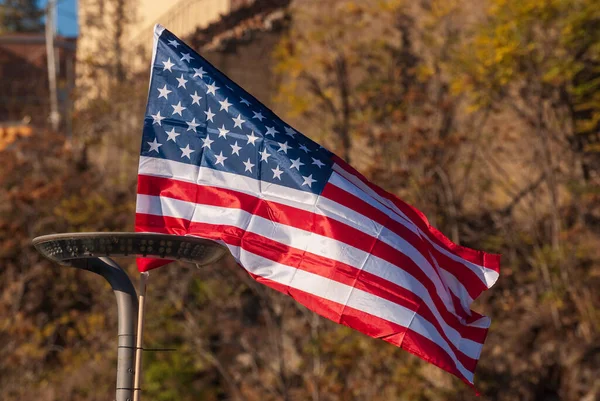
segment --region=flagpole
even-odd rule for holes
[[[149,276],[149,272],[142,272],[140,278],[139,308],[138,313],[137,333],[136,346],[135,363],[134,388],[133,401],[139,401],[141,390],[140,385],[141,379],[143,343],[144,313],[146,286]]]

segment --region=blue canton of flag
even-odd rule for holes
[[[150,88],[144,123],[141,156],[171,160],[228,172],[317,194],[322,191],[332,171],[331,153],[285,123],[270,110],[232,81],[170,32],[165,29],[159,37],[152,67]]]

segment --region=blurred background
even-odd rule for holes
[[[153,24],[159,21],[303,133],[345,158],[374,182],[424,211],[434,225],[459,244],[503,254],[500,281],[477,301],[474,309],[492,317],[492,326],[475,376],[482,398],[450,375],[392,346],[317,317],[287,297],[254,283],[230,258],[204,269],[176,263],[151,272],[145,346],[177,348],[172,352],[147,352],[144,356],[144,399],[157,401],[352,400],[600,400],[600,2],[596,0],[256,0],[59,0],[52,2],[31,0],[0,0],[0,400],[104,401],[114,398],[116,355],[116,309],[110,288],[93,275],[58,267],[41,258],[29,243],[34,236],[67,231],[132,231],[134,218],[137,163],[147,91]],[[122,260],[133,277],[137,277],[133,260]]]

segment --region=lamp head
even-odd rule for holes
[[[70,265],[70,261],[77,259],[116,256],[129,256],[152,257],[173,260],[179,260],[194,263],[201,266],[213,263],[226,254],[227,248],[213,241],[196,237],[153,233],[101,232],[92,232],[90,233],[70,233],[46,235],[35,238],[32,242],[36,249],[47,258],[62,265]]]

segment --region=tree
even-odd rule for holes
[[[600,100],[598,95],[600,86],[600,4],[593,0],[528,0],[519,2],[500,0],[493,0],[490,5],[485,22],[477,27],[471,40],[465,42],[458,57],[461,71],[457,89],[470,95],[476,107],[492,105],[497,111],[506,106],[531,132],[539,163],[550,198],[551,236],[552,249],[559,252],[561,229],[559,183],[558,171],[561,163],[556,155],[562,154],[562,165],[566,161],[564,156],[570,157],[572,165],[581,164],[584,178],[589,180],[589,168],[580,158],[587,136],[594,135],[600,128]]]
[[[5,0],[0,6],[0,33],[13,32],[34,32],[36,33],[43,32],[44,26],[41,19],[44,14],[44,10],[39,7],[37,0]]]
[[[456,162],[465,141],[465,130],[459,131],[457,124],[459,97],[450,92],[450,79],[444,69],[456,44],[458,20],[446,17],[449,7],[438,1],[424,2],[430,10],[419,7],[409,7],[401,1],[339,1],[323,2],[306,0],[298,2],[294,12],[294,24],[288,36],[277,50],[278,70],[284,77],[279,95],[282,103],[288,105],[288,113],[300,127],[306,127],[305,133],[331,149],[377,183],[384,184],[387,190],[415,203],[440,227],[447,230],[455,241],[461,240],[457,229],[457,215],[462,198],[455,191],[454,179],[458,177]],[[474,137],[478,130],[471,130]]]

